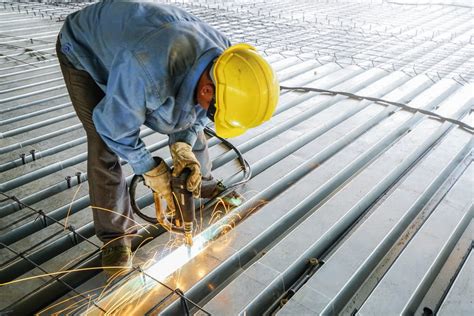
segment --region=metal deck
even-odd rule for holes
[[[134,240],[134,271],[109,281],[99,269],[100,243],[94,235],[87,182],[85,133],[71,106],[54,53],[54,41],[66,15],[90,3],[33,3],[1,2],[0,7],[0,229],[1,278],[0,307],[3,313],[14,315],[65,313],[76,314],[183,315],[185,300],[192,314],[233,315],[301,315],[334,314],[387,315],[410,314],[470,315],[474,313],[472,271],[474,171],[472,163],[473,133],[455,124],[395,106],[337,95],[283,91],[273,120],[233,140],[252,167],[253,178],[238,190],[245,198],[245,204],[231,211],[212,203],[202,204],[194,248],[187,250],[179,238],[136,218],[140,236]],[[406,5],[383,1],[239,1],[165,1],[190,11],[228,35],[233,42],[243,41],[256,45],[273,65],[282,85],[312,87],[347,92],[399,102],[473,125],[474,59],[472,5],[465,1],[452,1],[451,5]],[[235,154],[212,137],[209,141],[214,175],[229,184],[243,178]],[[141,136],[154,154],[168,159],[167,138],[144,127]],[[141,187],[139,205],[151,210],[152,197]],[[131,180],[131,169],[123,162],[126,174]],[[186,299],[180,298],[175,289],[183,290]]]

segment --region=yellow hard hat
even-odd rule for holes
[[[270,119],[274,112],[279,99],[279,84],[275,74],[270,65],[257,52],[253,46],[246,44],[237,44],[230,47],[223,52],[212,67],[211,75],[216,87],[215,96],[215,112],[213,116],[217,135],[224,138],[238,137],[249,129],[257,126]]]

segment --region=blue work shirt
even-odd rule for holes
[[[129,162],[136,174],[142,174],[155,167],[155,162],[139,136],[140,128],[143,124],[160,133],[168,134],[170,144],[180,141],[193,145],[198,134],[208,122],[205,110],[195,103],[195,90],[200,77],[206,68],[230,45],[230,41],[221,33],[190,14],[176,7],[159,4],[117,1],[104,1],[89,6],[68,16],[60,32],[60,39],[62,51],[75,68],[88,72],[105,93],[105,97],[94,107],[93,120],[97,131],[107,145],[122,158]]]

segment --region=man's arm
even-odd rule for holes
[[[98,133],[110,149],[130,164],[136,174],[142,174],[154,168],[156,164],[142,140],[139,138],[140,128],[145,121],[146,108],[145,107],[145,88],[144,77],[140,66],[134,57],[130,52],[124,50],[116,56],[110,71],[107,84],[106,96],[95,108],[93,112],[93,120]]]

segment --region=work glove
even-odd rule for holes
[[[201,181],[201,177],[200,164],[192,151],[192,147],[188,144],[183,142],[176,142],[170,146],[171,155],[173,160],[173,164],[174,166],[172,174],[174,177],[178,177],[185,168],[189,168],[191,172],[186,181],[186,186],[188,191],[192,192],[195,198],[200,198]]]
[[[174,214],[175,210],[175,205],[173,200],[173,196],[170,184],[170,176],[168,168],[165,162],[161,161],[159,165],[153,169],[143,174],[145,184],[155,192],[159,194],[161,198],[165,200],[167,204],[167,214]]]

